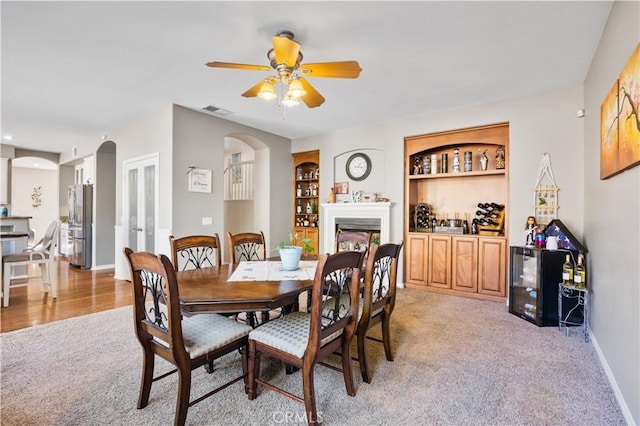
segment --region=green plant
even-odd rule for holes
[[[288,246],[301,246],[305,251],[309,252],[313,252],[314,248],[311,244],[311,238],[303,238],[298,241],[298,233],[289,232],[288,234],[289,240],[288,245],[286,241],[282,241],[274,248],[280,250],[278,249],[284,248]]]

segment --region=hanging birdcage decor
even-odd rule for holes
[[[541,162],[534,192],[534,215],[536,219],[536,223],[540,226],[544,226],[553,220],[557,218],[558,208],[558,194],[559,188],[557,187],[551,167],[550,157],[549,153],[544,153]]]

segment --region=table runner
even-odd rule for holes
[[[236,281],[271,281],[294,280],[313,280],[317,263],[317,261],[307,261],[301,260],[299,264],[299,269],[292,271],[283,270],[281,261],[241,261],[235,269],[231,276],[227,281],[231,282]]]

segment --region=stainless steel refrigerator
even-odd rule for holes
[[[84,269],[90,269],[92,264],[92,219],[93,189],[93,185],[70,185],[68,191],[69,223],[69,235],[70,245],[72,248],[69,260],[72,265],[78,266]]]

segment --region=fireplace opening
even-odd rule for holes
[[[377,218],[338,218],[335,219],[335,232],[341,231],[358,232],[370,234],[370,245],[379,245],[380,241],[381,219]]]

